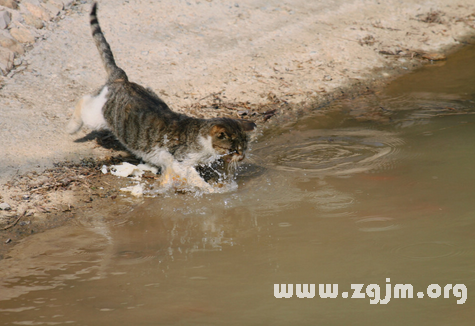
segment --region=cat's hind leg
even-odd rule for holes
[[[72,117],[67,125],[66,130],[69,134],[73,134],[79,131],[83,125],[83,121],[81,115],[82,109],[84,105],[85,99],[89,96],[85,96],[79,100],[76,104],[74,112]]]
[[[107,129],[107,124],[104,118],[102,111],[103,106],[107,102],[107,98],[108,88],[104,87],[100,93],[100,94],[94,97],[87,95],[82,98],[77,102],[73,116],[69,123],[68,122],[67,131],[72,134],[80,130],[83,124],[89,128],[93,130]]]

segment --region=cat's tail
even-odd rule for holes
[[[91,10],[90,17],[90,22],[92,34],[94,40],[103,62],[105,68],[109,78],[109,80],[115,80],[122,79],[125,81],[127,80],[127,76],[123,70],[116,65],[110,46],[106,40],[102,31],[100,27],[99,22],[97,16],[97,2],[94,2]]]

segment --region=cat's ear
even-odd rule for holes
[[[257,125],[253,122],[248,120],[241,119],[239,120],[238,120],[241,124],[243,128],[244,131],[249,132],[254,130],[256,126]]]

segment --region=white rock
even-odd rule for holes
[[[14,26],[13,24],[18,23],[22,23],[23,19],[20,11],[18,10],[13,10],[9,12],[12,14],[12,23],[11,22],[10,26]]]
[[[0,206],[0,210],[4,210],[6,211],[11,210],[11,206],[7,203],[1,203]]]
[[[150,171],[156,174],[158,171],[158,169],[147,164],[140,164],[136,166],[132,164],[125,162],[124,162],[120,165],[112,165],[110,168],[111,174],[122,177],[128,177],[130,176],[134,178],[140,178],[143,174],[146,171]]]
[[[144,192],[143,185],[139,183],[140,184],[134,185],[136,186],[131,186],[124,188],[120,188],[121,191],[130,192],[134,196],[139,197],[143,196],[143,190]]]
[[[0,29],[4,29],[7,28],[11,21],[11,13],[5,10],[1,10],[3,11],[0,11]]]
[[[14,57],[14,53],[8,49],[1,47],[0,48],[0,73],[4,76],[8,74],[8,72],[10,72],[13,67]]]

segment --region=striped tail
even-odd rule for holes
[[[94,40],[103,62],[105,68],[108,75],[109,80],[123,79],[125,81],[128,79],[124,71],[116,65],[110,46],[106,40],[102,31],[100,27],[96,12],[97,10],[97,2],[94,2],[91,10],[90,17],[90,22],[92,34]]]

